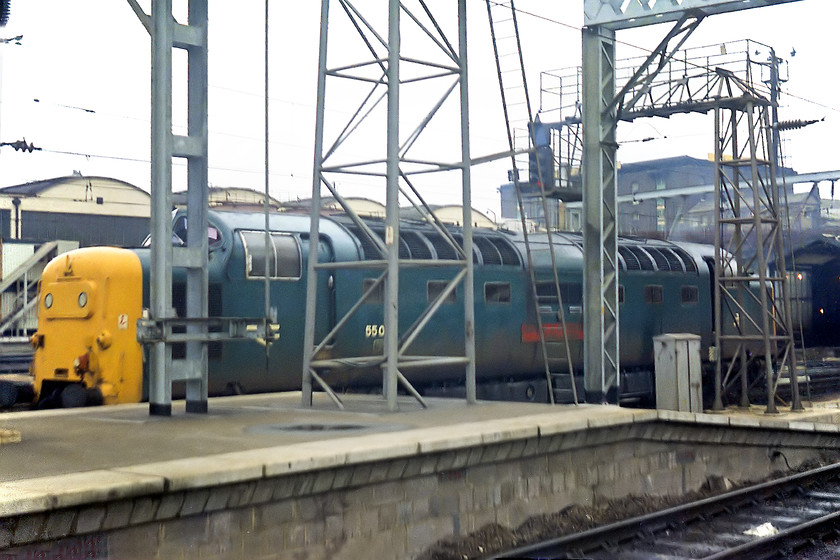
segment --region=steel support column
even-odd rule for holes
[[[312,195],[310,213],[310,239],[318,239],[321,201],[321,187],[323,162],[324,130],[327,66],[327,53],[330,5],[329,0],[322,0],[320,21],[319,68],[317,86],[315,136]],[[317,299],[317,274],[314,266],[318,257],[318,243],[310,243],[308,258],[304,343],[301,396],[303,406],[312,406],[313,374],[311,363],[314,357],[310,349],[315,348],[315,323]]]
[[[208,260],[207,221],[207,165],[208,155],[207,132],[207,42],[208,17],[206,0],[190,0],[188,7],[188,25],[179,24],[172,16],[172,0],[153,0],[151,19],[144,14],[135,0],[127,0],[152,36],[152,123],[151,224],[150,319],[164,325],[175,316],[172,300],[172,269],[175,265],[186,269],[186,319],[207,319],[207,264]],[[152,415],[171,415],[172,381],[186,381],[187,412],[207,412],[207,343],[200,339],[207,334],[206,323],[187,324],[186,359],[173,362],[171,345],[166,343],[169,327],[163,326],[162,336],[151,344],[149,367],[149,410]],[[174,157],[186,158],[188,167],[188,231],[185,247],[172,247],[172,161]],[[188,56],[188,134],[183,136],[172,134],[172,52],[174,48],[186,49]]]
[[[583,100],[583,178],[584,304],[584,385],[587,402],[605,402],[614,395],[617,399],[619,356],[618,319],[618,284],[616,260],[617,248],[616,200],[617,196],[616,139],[617,108],[613,101],[615,97],[615,32],[606,28],[586,27],[583,31]]]
[[[385,241],[386,249],[385,309],[384,314],[385,335],[384,340],[385,358],[383,382],[383,391],[388,403],[389,410],[396,410],[399,330],[399,182],[400,175],[399,156],[400,74],[399,70],[400,54],[400,0],[389,0],[388,55],[388,65],[386,73],[387,90],[386,219]]]
[[[466,0],[458,0],[459,53],[461,57],[460,70],[461,134],[461,154],[463,217],[464,230],[463,235],[463,250],[466,255],[473,255],[471,191],[471,158],[469,132],[469,102],[467,50],[467,19]],[[475,358],[475,317],[474,290],[464,289],[465,337],[466,379],[466,401],[471,404],[477,401]],[[467,258],[464,286],[470,287],[474,286],[474,275],[472,258]]]

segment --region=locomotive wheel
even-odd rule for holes
[[[533,385],[529,384],[526,389],[525,394],[525,398],[529,401],[533,401],[536,393],[536,389]]]
[[[242,395],[246,394],[245,388],[238,382],[229,382],[226,386],[226,395],[231,396]]]
[[[54,389],[39,400],[36,406],[37,409],[41,410],[58,408],[60,405],[60,394],[58,389]]]
[[[18,401],[18,390],[15,384],[8,382],[0,382],[0,408],[6,408],[11,407]]]
[[[86,406],[100,406],[104,404],[104,398],[99,388],[93,387],[95,388],[86,389]]]
[[[76,408],[85,406],[87,402],[87,391],[84,386],[77,384],[70,384],[61,391],[60,399],[62,408]]]

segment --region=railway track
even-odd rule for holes
[[[741,559],[790,558],[817,544],[825,551],[824,538],[836,540],[840,526],[840,463],[735,491],[726,494],[530,546],[520,548],[495,557],[499,559],[509,558],[666,559]],[[811,558],[837,558],[839,547],[828,556],[801,556]]]

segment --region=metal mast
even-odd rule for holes
[[[144,13],[135,0],[127,0],[152,37],[152,143],[151,206],[152,256],[150,279],[150,315],[152,335],[149,369],[149,410],[152,415],[171,415],[172,381],[186,381],[187,412],[206,412],[208,395],[206,339],[208,311],[208,241],[206,236],[208,196],[207,184],[208,166],[207,113],[207,35],[208,25],[207,0],[188,0],[188,25],[179,24],[172,15],[172,0],[153,0],[151,18]],[[184,247],[172,247],[172,158],[187,158],[188,168],[188,236]],[[186,49],[188,57],[188,134],[184,136],[172,133],[172,52],[174,48]],[[176,361],[172,359],[171,334],[175,315],[172,305],[172,270],[175,266],[186,269],[186,337],[186,358]]]
[[[208,109],[208,0],[188,0],[188,24],[177,23],[172,13],[172,0],[152,0],[152,16],[147,15],[135,0],[127,1],[152,38],[152,60],[151,249],[149,318],[138,321],[138,339],[149,347],[149,412],[153,415],[171,416],[172,382],[185,381],[187,412],[204,413],[208,412],[208,360],[207,341],[263,337],[269,342],[275,333],[267,318],[254,319],[209,317],[208,292]],[[177,135],[172,132],[172,53],[175,48],[187,50],[188,135]],[[187,238],[182,246],[172,247],[172,158],[186,158],[188,171],[187,198]],[[184,315],[177,318],[173,305],[173,268],[185,269]],[[173,359],[172,344],[185,344],[185,358]]]
[[[326,189],[345,210],[366,245],[366,260],[359,263],[319,263],[316,242],[311,242],[308,269],[306,327],[302,380],[303,405],[311,405],[313,382],[330,395],[339,407],[341,402],[324,377],[342,369],[380,367],[383,373],[383,391],[391,411],[397,408],[398,384],[424,403],[403,372],[419,365],[462,365],[465,369],[467,401],[475,402],[475,384],[473,262],[467,91],[466,0],[457,2],[457,42],[450,41],[451,27],[438,20],[424,0],[409,2],[389,1],[386,21],[380,12],[365,12],[349,0],[336,0],[337,10],[331,10],[330,0],[322,0],[318,93],[310,239],[318,239],[322,187]],[[342,269],[361,267],[375,275],[359,301],[335,324],[325,338],[315,341],[318,298],[323,296],[318,289],[318,275],[341,274]],[[447,296],[460,288],[464,305],[464,355],[445,357],[411,355],[411,345]],[[339,334],[351,316],[376,293],[383,293],[383,328],[374,333],[374,347],[382,350],[365,355],[332,360],[325,354],[329,341]],[[403,260],[399,254],[404,241],[400,233],[399,208],[401,198],[412,203],[456,253],[456,260]],[[463,230],[460,242],[444,227],[423,198],[419,184],[422,177],[440,171],[460,171],[463,205]],[[407,267],[439,267],[452,277],[447,286],[408,327],[400,323],[400,272]],[[423,133],[457,90],[460,94],[460,155],[445,162],[439,150],[424,151]],[[386,214],[382,237],[354,212],[340,192],[339,177],[362,178],[371,190],[384,187]],[[346,87],[363,88],[351,119],[339,125],[327,121],[328,84],[341,82]],[[439,100],[425,95],[429,110],[417,120],[400,100],[416,86],[430,87],[442,83]],[[346,23],[358,36],[360,48],[354,51],[350,40],[330,49],[328,27]],[[365,137],[362,131],[377,133],[377,125],[369,126],[372,121],[385,124],[384,139],[379,130],[378,142]],[[422,59],[404,54],[419,41],[423,44]],[[370,145],[385,146],[385,155],[371,153]],[[400,126],[413,121],[416,127],[406,135]],[[332,97],[330,107],[343,99]]]

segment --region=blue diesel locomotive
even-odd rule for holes
[[[548,389],[535,313],[541,314],[545,342],[565,358],[566,337],[576,375],[583,375],[582,237],[573,233],[551,234],[561,298],[556,292],[547,235],[533,233],[529,238],[538,300],[534,303],[523,235],[515,232],[474,230],[474,274],[476,366],[480,397],[546,401]],[[77,396],[82,385],[91,402],[117,403],[146,398],[141,359],[124,357],[139,355],[137,341],[111,336],[122,329],[134,333],[134,321],[148,304],[149,248],[126,250],[88,248],[61,255],[45,271],[39,294],[39,321],[33,366],[36,400],[58,402],[69,387]],[[268,250],[271,301],[280,325],[280,335],[266,350],[263,342],[251,339],[209,344],[209,390],[211,395],[299,390],[301,382],[310,216],[279,213],[270,214],[270,248],[266,247],[263,213],[217,210],[209,213],[209,307],[211,316],[261,317],[264,313],[264,283]],[[619,240],[620,365],[622,372],[620,395],[624,398],[653,398],[653,337],[664,332],[694,333],[702,336],[703,357],[713,342],[713,249],[707,246],[625,238]],[[373,284],[381,271],[373,267],[338,268],[318,275],[317,341],[324,337]],[[383,293],[374,291],[324,351],[336,364],[343,358],[382,354]],[[463,284],[450,295],[414,343],[413,354],[463,356]],[[457,267],[404,267],[400,277],[400,329],[408,328],[454,275]],[[319,263],[363,261],[380,258],[353,221],[339,216],[320,220]],[[401,259],[455,260],[455,250],[428,223],[402,222],[399,230]],[[463,368],[411,369],[411,383],[426,394],[453,394],[463,390]],[[382,379],[379,368],[357,370],[337,368],[320,373],[335,388],[376,390]],[[116,313],[117,303],[107,304],[119,290],[115,280],[96,280],[92,275],[134,277],[130,286],[142,285],[143,296],[128,310]],[[182,311],[185,297],[184,279],[176,270],[173,280],[173,306]],[[173,214],[174,243],[186,238],[186,211]],[[126,259],[111,259],[114,251],[135,255],[130,271],[111,274],[108,267],[125,266]],[[384,223],[370,219],[369,228],[384,238]],[[558,302],[562,299],[566,330],[560,327]],[[81,313],[73,307],[82,305],[81,289],[88,309]],[[108,371],[109,364],[119,363],[120,372]],[[461,240],[460,228],[452,228],[453,238]],[[74,277],[82,288],[69,288]],[[120,390],[119,384],[131,384],[130,390]],[[130,353],[123,346],[134,345]]]

